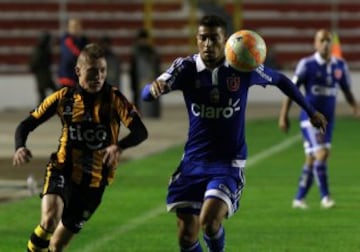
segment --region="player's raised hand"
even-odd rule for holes
[[[324,115],[319,112],[315,112],[315,113],[310,119],[311,122],[313,126],[319,129],[320,129],[321,133],[325,133],[327,124],[327,121]]]
[[[169,91],[169,87],[168,86],[164,81],[160,80],[156,80],[152,82],[150,89],[151,95],[155,98],[157,98],[163,94]]]
[[[13,157],[13,164],[14,166],[21,165],[25,163],[29,162],[32,157],[30,150],[25,147],[21,147],[17,149]]]

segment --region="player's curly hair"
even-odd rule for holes
[[[209,14],[202,17],[199,23],[199,26],[214,27],[221,27],[225,32],[227,29],[227,24],[225,20],[221,17],[213,14]]]

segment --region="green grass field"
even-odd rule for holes
[[[329,167],[331,191],[337,203],[336,208],[329,210],[320,209],[318,188],[313,186],[308,197],[310,209],[305,211],[291,209],[291,202],[295,192],[303,160],[303,152],[297,124],[293,122],[293,128],[288,136],[279,132],[276,120],[260,120],[249,122],[247,126],[247,137],[249,149],[249,157],[246,174],[247,183],[241,202],[241,209],[230,219],[225,221],[227,240],[226,251],[233,252],[245,251],[250,252],[351,252],[360,251],[360,227],[359,223],[360,211],[360,187],[359,183],[360,173],[360,146],[359,121],[344,117],[338,119],[334,136],[332,155],[329,162]],[[176,222],[174,214],[165,213],[165,198],[168,179],[178,163],[182,153],[182,146],[176,146],[166,151],[146,158],[125,163],[119,168],[116,181],[106,192],[101,206],[79,235],[72,242],[68,251],[85,252],[120,252],[178,252],[176,236]],[[36,197],[0,205],[0,233],[1,237],[0,250],[10,252],[24,251],[28,237],[34,227],[38,224],[40,208],[40,200]]]

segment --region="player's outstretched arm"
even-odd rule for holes
[[[167,84],[162,80],[156,80],[149,84],[145,85],[145,86],[142,91],[142,99],[145,101],[151,101],[160,97],[161,95],[166,93],[169,92],[169,88]]]

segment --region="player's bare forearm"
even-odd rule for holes
[[[290,123],[289,116],[288,117],[289,112],[292,102],[290,98],[285,98],[282,103],[282,106],[280,111],[279,122],[278,122],[280,130],[286,133],[288,132],[290,127]]]
[[[352,108],[353,112],[353,115],[356,117],[360,117],[360,108],[359,108],[356,100],[352,92],[350,90],[345,92],[344,91],[344,95],[347,102]]]

